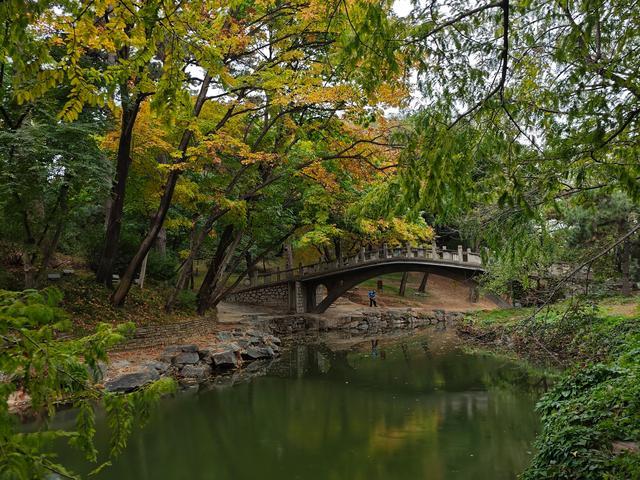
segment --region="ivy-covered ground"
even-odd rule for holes
[[[596,303],[577,298],[545,308],[533,316],[534,311],[529,309],[497,310],[469,315],[464,324],[459,327],[459,333],[480,342],[517,352],[521,355],[551,362],[565,368],[563,375],[541,399],[537,407],[541,415],[543,429],[536,442],[537,453],[522,477],[527,480],[548,479],[639,479],[640,474],[640,306],[637,298],[610,298]]]

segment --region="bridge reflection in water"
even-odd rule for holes
[[[207,479],[324,480],[451,479],[513,479],[529,462],[532,440],[539,426],[534,407],[538,395],[535,386],[539,380],[517,366],[494,357],[464,353],[437,338],[417,338],[409,343],[389,345],[382,340],[374,346],[369,338],[355,351],[337,351],[322,345],[305,345],[295,348],[269,367],[269,374],[247,383],[230,387],[217,387],[192,396],[180,396],[172,401],[163,401],[147,427],[136,432],[126,453],[97,478],[116,478],[120,480]],[[98,436],[102,445],[106,445],[105,427],[100,424]]]

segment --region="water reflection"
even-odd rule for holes
[[[100,478],[135,479],[364,479],[513,479],[528,463],[530,446],[539,423],[533,410],[538,379],[511,363],[487,356],[465,353],[440,344],[436,337],[426,337],[393,345],[380,339],[367,340],[353,350],[331,348],[323,343],[296,346],[270,367],[268,376],[231,388],[217,387],[189,398],[181,397],[164,402],[150,425],[136,435],[124,456]]]

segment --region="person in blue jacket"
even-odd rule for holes
[[[369,303],[371,304],[368,306],[373,307],[377,307],[376,296],[376,291],[374,290],[370,290],[368,293]]]

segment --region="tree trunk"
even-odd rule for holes
[[[257,282],[257,270],[255,267],[255,263],[250,252],[250,251],[245,252],[246,272],[250,280],[250,283],[253,287]]]
[[[65,183],[60,190],[58,204],[59,210],[58,219],[54,233],[49,241],[42,239],[43,244],[42,251],[42,259],[39,266],[36,278],[36,286],[40,286],[46,277],[51,259],[56,250],[65,225],[68,211],[68,194],[69,186]]]
[[[293,249],[291,242],[287,242],[284,244],[285,262],[285,268],[286,270],[290,270],[294,268],[294,264]]]
[[[116,162],[116,174],[112,184],[110,208],[108,210],[108,216],[103,251],[98,266],[96,277],[97,281],[110,287],[112,286],[113,266],[116,258],[121,229],[127,180],[131,161],[131,150],[133,135],[133,130],[142,100],[139,96],[133,101],[123,102],[120,134]],[[128,98],[128,86],[122,86],[120,90],[122,98]]]
[[[30,251],[24,250],[21,257],[22,258],[24,278],[24,288],[27,289],[36,288],[36,270],[33,264],[33,255]]]
[[[401,280],[399,292],[399,295],[404,297],[405,296],[406,286],[409,274],[408,272],[403,272],[403,274]]]
[[[231,273],[239,263],[239,259],[235,261],[227,274],[223,279],[223,281],[218,283],[218,286],[214,292],[212,292],[208,307],[206,308],[213,308],[229,294],[240,283],[250,270],[255,271],[257,265],[260,260],[264,260],[264,258],[275,250],[279,248],[281,243],[286,241],[293,233],[298,226],[295,226],[278,240],[263,250],[259,255],[252,259],[250,264],[247,265],[247,269],[239,274],[237,279],[232,284],[228,286],[227,283]],[[245,249],[245,260],[247,259],[246,255],[249,251],[251,244]]]
[[[630,266],[631,260],[631,246],[629,240],[625,240],[622,246],[621,264],[622,278],[622,286],[621,291],[622,295],[627,296],[631,296]]]
[[[165,226],[161,227],[157,237],[156,246],[158,252],[162,257],[166,257],[167,239],[167,234]]]
[[[343,263],[342,262],[342,247],[340,238],[338,238],[333,240],[334,245],[335,257],[339,264]]]
[[[136,273],[139,269],[143,260],[153,245],[164,222],[170,206],[174,190],[178,180],[179,174],[178,170],[172,170],[169,175],[161,201],[149,231],[121,277],[118,286],[111,297],[111,301],[114,306],[121,306],[123,303],[133,283]]]
[[[418,290],[418,292],[423,293],[425,293],[428,279],[429,274],[428,273],[424,273],[419,287]]]
[[[148,233],[141,243],[136,253],[128,265],[125,272],[121,278],[119,283],[110,300],[114,306],[121,306],[123,303],[133,283],[134,277],[147,253],[153,245],[163,225],[167,214],[170,207],[173,195],[180,173],[178,169],[172,169],[169,174],[164,188],[164,192]],[[197,118],[206,100],[206,96],[211,79],[208,74],[206,74],[201,86],[194,108],[193,116]],[[183,161],[193,133],[189,128],[183,134],[179,147]]]
[[[189,279],[193,289],[193,268],[194,262],[204,241],[211,230],[215,222],[229,210],[227,209],[222,210],[215,208],[205,222],[201,229],[197,231],[197,224],[195,221],[191,236],[191,242],[189,254],[178,274],[175,286],[165,305],[165,309],[168,313],[172,310],[179,291],[185,288]]]
[[[197,310],[198,314],[203,315],[209,307],[212,294],[217,286],[220,275],[226,267],[241,237],[241,232],[235,232],[233,225],[228,225],[223,232],[215,254],[212,258],[197,296]]]
[[[219,302],[223,300],[230,290],[227,284],[233,272],[237,271],[237,268],[244,257],[246,261],[246,255],[251,247],[252,242],[239,254],[229,266],[229,264],[237,248],[239,241],[242,236],[242,232],[239,232],[238,240],[229,250],[227,254],[227,263],[224,269],[220,270],[215,286],[211,291],[207,304],[206,309],[215,308]],[[233,284],[234,288],[247,274],[247,269],[241,273]]]

